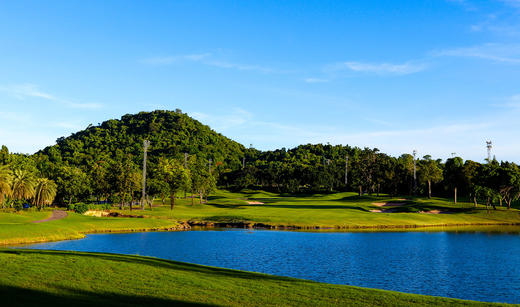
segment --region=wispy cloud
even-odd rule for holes
[[[520,64],[520,44],[505,44],[489,43],[483,45],[450,49],[433,52],[433,56],[446,56],[459,57],[478,58],[498,62],[514,64]]]
[[[189,113],[189,115],[205,124],[209,125],[213,128],[219,131],[223,131],[249,123],[253,119],[253,114],[241,108],[233,108],[225,115],[209,115],[205,113],[199,112],[193,112]]]
[[[202,60],[211,56],[211,53],[203,53],[201,54],[190,54],[186,55],[166,56],[160,56],[147,58],[142,60],[141,62],[145,64],[156,65],[170,65],[176,63],[188,61],[197,62]]]
[[[516,94],[506,99],[505,103],[497,105],[500,107],[504,107],[517,110],[520,110],[520,94]]]
[[[498,0],[501,2],[509,6],[517,8],[520,8],[520,0]]]
[[[98,103],[82,103],[66,99],[61,98],[54,95],[46,92],[39,89],[39,87],[33,84],[16,84],[14,85],[8,85],[0,86],[0,91],[8,94],[17,99],[22,100],[29,98],[35,98],[60,104],[67,107],[71,108],[82,109],[97,109],[102,107],[102,105]]]
[[[171,56],[152,57],[141,60],[141,63],[151,65],[161,66],[192,62],[204,65],[225,69],[231,69],[241,71],[252,71],[262,73],[289,73],[290,71],[273,68],[254,64],[246,64],[228,61],[219,59],[219,58],[211,53],[204,53],[200,54],[177,55]]]
[[[382,75],[404,75],[416,73],[424,70],[428,67],[425,63],[421,63],[407,62],[402,64],[384,63],[375,63],[359,62],[349,61],[347,62],[338,63],[330,67],[331,71],[348,70],[363,73],[368,73]]]
[[[306,78],[305,77],[304,82],[309,83],[324,83],[329,82],[329,80],[320,78]]]

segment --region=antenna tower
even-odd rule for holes
[[[491,155],[492,145],[492,141],[486,141],[487,153],[487,159],[489,163],[491,160]]]

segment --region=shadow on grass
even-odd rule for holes
[[[227,205],[207,203],[208,206],[212,206],[217,208],[238,209],[242,209],[256,207],[262,208],[263,207],[267,208],[290,209],[313,209],[311,210],[320,209],[324,210],[331,209],[344,209],[357,210],[361,211],[368,212],[368,210],[362,207],[349,205],[316,205],[308,204],[310,205],[300,204],[291,205],[289,204],[285,205],[281,204],[266,204],[268,203],[260,204],[238,205]]]
[[[130,263],[150,266],[167,270],[173,270],[212,275],[218,278],[223,276],[242,279],[255,280],[296,281],[292,278],[276,276],[258,273],[254,273],[242,271],[206,266],[175,261],[151,257],[125,255],[121,254],[101,253],[93,253],[50,250],[42,250],[18,249],[16,250],[0,250],[0,253],[20,255],[27,254],[34,254],[58,256],[85,257],[101,260]]]
[[[389,199],[389,197],[387,196],[379,196],[379,197],[375,195],[364,195],[362,196],[355,195],[351,196],[347,196],[342,198],[335,199],[331,199],[331,201],[350,202],[354,203],[367,202],[373,202],[378,201],[382,199]]]
[[[60,294],[51,293],[43,291],[5,285],[0,285],[0,295],[2,298],[2,306],[72,306],[76,307],[81,306],[172,306],[216,306],[212,305],[182,301],[143,296],[136,296],[111,293],[106,293],[92,292],[70,288],[62,287],[58,287]]]

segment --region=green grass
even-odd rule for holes
[[[371,289],[320,283],[303,280],[189,264],[148,257],[110,254],[52,251],[22,250],[0,250],[0,292],[2,296],[2,306],[131,306],[135,305],[148,306],[182,305],[191,306],[199,305],[244,306],[429,306],[487,306],[492,304]]]
[[[217,191],[209,200],[208,204],[198,204],[198,198],[191,206],[191,200],[177,199],[175,209],[171,211],[168,204],[143,211],[139,210],[130,211],[113,209],[124,214],[144,216],[146,218],[101,218],[81,215],[69,212],[69,216],[65,219],[36,224],[31,222],[50,217],[51,210],[43,211],[0,212],[0,244],[19,244],[81,238],[87,233],[160,230],[178,228],[182,222],[201,223],[229,223],[262,224],[277,227],[295,227],[307,229],[324,228],[358,230],[411,229],[424,226],[435,227],[462,225],[489,225],[520,224],[520,211],[516,209],[507,210],[503,206],[489,212],[482,205],[475,209],[471,203],[460,203],[455,205],[448,200],[436,198],[432,199],[417,198],[402,200],[385,196],[378,197],[372,196],[359,197],[353,193],[343,193],[304,195],[282,195],[273,193],[252,191],[241,193],[233,193],[226,191]],[[405,205],[394,209],[395,213],[374,213],[369,210],[382,209],[372,203],[384,203],[389,201],[404,202]],[[453,214],[426,214],[417,212],[431,210],[448,211]],[[264,204],[248,204],[246,200],[263,202]]]
[[[307,228],[320,227],[343,228],[347,229],[358,228],[386,228],[427,226],[472,225],[520,224],[520,211],[516,209],[508,210],[502,206],[488,213],[483,205],[475,209],[472,203],[459,203],[455,205],[449,200],[437,198],[430,199],[414,198],[403,200],[386,196],[366,196],[360,197],[353,193],[318,194],[312,195],[283,195],[265,192],[233,193],[226,191],[218,191],[215,195],[209,198],[208,204],[198,204],[198,198],[192,207],[191,200],[177,199],[175,208],[172,212],[168,204],[138,214],[156,217],[169,218],[181,221],[219,222],[223,223],[228,222],[261,223],[274,226],[291,226]],[[384,203],[392,201],[405,203],[404,206],[393,208],[394,213],[374,213],[369,210],[382,209],[372,203]],[[418,212],[432,210],[447,211],[451,214],[426,214]],[[245,199],[265,203],[256,205],[247,204]],[[133,214],[128,210],[124,210],[124,214]]]
[[[105,232],[114,232],[135,231],[158,230],[179,227],[178,223],[172,220],[149,218],[99,218],[87,216],[69,212],[67,217],[63,219],[40,223],[36,224],[31,222],[50,217],[52,212],[48,210],[43,212],[35,211],[7,212],[0,212],[0,245],[11,244],[19,244],[82,238],[86,233]]]

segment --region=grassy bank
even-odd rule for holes
[[[147,257],[107,254],[53,251],[19,250],[0,250],[0,293],[2,293],[2,306],[36,305],[41,306],[80,306],[103,305],[121,306],[144,305],[164,306],[173,304],[188,305],[255,306],[369,306],[377,305],[396,306],[422,306],[427,305],[448,306],[485,306],[490,304],[436,297],[400,293],[388,291],[319,283],[289,278],[188,264]]]
[[[403,227],[460,225],[481,225],[520,224],[520,211],[516,209],[507,210],[504,206],[488,212],[484,206],[475,207],[472,203],[461,202],[454,204],[450,200],[437,198],[432,199],[418,198],[399,198],[368,196],[359,197],[354,193],[343,193],[304,195],[283,195],[265,192],[233,193],[226,191],[218,191],[214,196],[210,197],[208,203],[200,205],[197,198],[192,207],[190,199],[177,199],[175,209],[171,211],[168,204],[138,213],[154,217],[171,218],[175,220],[208,223],[238,223],[253,224],[258,223],[275,226],[318,227],[343,228],[388,227],[392,228]],[[124,210],[123,214],[133,214],[128,210]],[[390,202],[390,206],[383,206]]]
[[[99,218],[87,216],[69,212],[67,217],[63,219],[35,224],[33,221],[44,219],[51,216],[51,211],[23,211],[19,212],[0,212],[0,245],[11,244],[19,244],[61,240],[82,238],[86,233],[105,232],[141,231],[167,229],[180,227],[178,223],[172,220],[167,219],[145,218]]]

